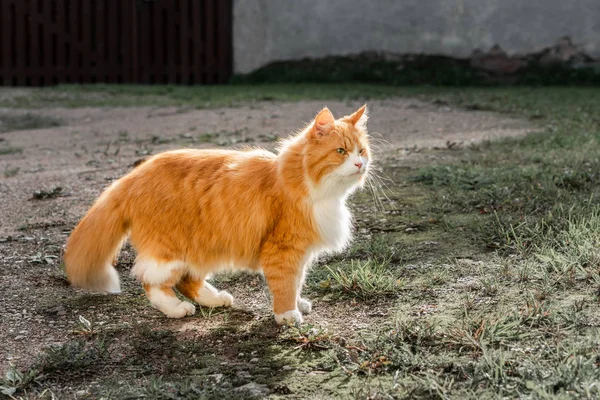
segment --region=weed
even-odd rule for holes
[[[519,311],[521,322],[521,324],[528,326],[530,328],[548,325],[552,323],[550,310],[548,304],[543,300],[539,300],[533,297],[528,296],[523,307]]]
[[[8,178],[13,177],[17,175],[20,169],[19,167],[13,167],[9,165],[7,165],[6,167],[5,165],[4,174],[5,178]]]
[[[468,349],[474,351],[479,351],[490,346],[505,345],[509,343],[524,340],[532,334],[522,326],[526,321],[523,316],[512,314],[506,316],[493,318],[481,316],[475,317],[471,317],[469,313],[465,313],[464,317],[458,322],[457,326],[449,329],[446,341],[449,344],[454,346],[461,351]]]
[[[321,288],[341,292],[360,299],[365,300],[376,298],[382,296],[396,295],[401,287],[401,281],[393,276],[387,267],[387,263],[381,263],[370,260],[365,262],[351,260],[350,264],[339,264],[335,268],[327,265],[326,268],[329,273],[329,278],[321,283]]]
[[[199,306],[198,311],[201,317],[207,319],[211,318],[213,316],[220,315],[224,316],[224,321],[226,322],[228,318],[229,314],[227,309],[223,308],[207,307],[200,307]]]
[[[358,241],[350,247],[346,253],[342,256],[336,256],[338,257],[331,260],[353,259],[372,260],[378,263],[396,263],[402,261],[402,243],[394,243],[387,235],[379,234],[365,241]]]
[[[63,121],[59,119],[30,113],[25,114],[9,115],[0,115],[0,132],[5,132],[21,130],[30,130],[47,128],[60,126],[63,125]]]
[[[364,374],[368,375],[377,374],[384,374],[394,370],[400,369],[417,370],[421,359],[420,357],[411,352],[410,348],[407,344],[395,341],[393,336],[389,336],[389,332],[382,332],[373,338],[364,339],[359,343],[338,348],[334,356],[337,361],[346,373],[351,374]]]
[[[511,380],[510,376],[515,374],[515,369],[512,362],[510,360],[510,353],[500,350],[495,350],[489,349],[485,346],[481,346],[482,355],[479,363],[476,364],[474,369],[475,383],[479,380],[486,380],[488,384],[498,388],[503,391],[508,389],[508,384]]]
[[[297,101],[311,99],[315,100],[350,99],[389,98],[404,93],[402,89],[380,85],[354,84],[293,84],[208,86],[128,85],[112,85],[98,84],[96,85],[59,85],[51,88],[35,89],[24,95],[0,102],[0,106],[20,108],[57,107],[99,107],[112,106],[131,107],[148,105],[157,106],[176,106],[189,105],[199,108],[208,108],[240,105],[258,101]]]
[[[408,345],[413,353],[417,353],[427,347],[437,346],[442,343],[442,328],[438,322],[433,322],[423,319],[415,319],[407,321],[401,320],[396,320],[392,329],[388,334],[390,340],[398,344],[404,344]]]
[[[537,246],[534,253],[535,258],[540,262],[552,273],[558,275],[558,279],[568,280],[576,274],[580,275],[580,279],[585,279],[590,271],[598,270],[600,266],[600,209],[594,208],[584,213],[580,211],[575,215],[573,210],[566,211],[566,228],[553,235],[547,235],[547,239]]]
[[[23,150],[22,148],[10,147],[0,147],[0,155],[20,154],[21,152],[22,154]]]
[[[77,334],[90,337],[95,335],[98,333],[96,325],[93,318],[89,320],[84,317],[80,315],[78,319],[77,325],[73,332]]]
[[[26,372],[19,371],[14,365],[10,364],[4,378],[0,378],[0,393],[8,397],[14,398],[12,396],[20,392],[25,391],[28,387],[42,378],[36,369],[32,369]]]
[[[72,340],[57,346],[51,346],[45,349],[40,361],[39,365],[41,372],[48,375],[52,374],[56,376],[67,373],[78,374],[84,373],[95,368],[101,363],[109,359],[108,344],[104,339],[97,339],[93,341],[79,340]]]
[[[284,332],[283,337],[285,339],[293,342],[297,344],[296,349],[313,350],[323,350],[331,348],[334,338],[332,333],[329,329],[308,324],[303,324],[301,325],[292,325]]]
[[[110,386],[110,389],[101,392],[101,398],[114,399],[126,399],[141,398],[155,400],[187,400],[204,399],[208,400],[227,399],[238,400],[256,398],[252,394],[244,391],[236,391],[219,387],[214,381],[208,378],[190,378],[174,380],[170,380],[164,377],[152,377],[149,381],[142,385],[124,385],[122,381]]]
[[[43,200],[55,198],[60,196],[63,195],[63,188],[61,187],[56,187],[50,190],[38,190],[33,193],[32,200]]]
[[[209,132],[202,134],[197,137],[198,142],[203,143],[211,143],[218,146],[231,146],[240,143],[249,143],[255,140],[251,137],[247,136],[247,129],[237,129],[232,131],[222,130],[215,132]]]

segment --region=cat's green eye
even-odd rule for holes
[[[337,151],[339,154],[346,154],[346,150],[342,148],[338,148]]]

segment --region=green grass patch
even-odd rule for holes
[[[4,169],[4,177],[7,178],[13,177],[17,175],[20,170],[20,167],[15,167],[10,165],[6,165]]]
[[[0,114],[0,132],[5,132],[21,130],[31,130],[55,127],[63,125],[63,123],[60,119],[31,113],[27,113],[25,114]]]
[[[288,101],[341,99],[342,100],[363,100],[387,98],[400,95],[404,89],[380,85],[358,84],[297,84],[198,86],[150,85],[99,85],[62,85],[45,88],[33,89],[26,94],[1,101],[0,106],[20,108],[63,107],[117,107],[140,106],[189,106],[200,108],[224,107],[245,105],[260,101]]]
[[[425,167],[411,177],[412,181],[431,187],[432,209],[445,214],[464,213],[479,213],[479,235],[493,248],[507,248],[515,244],[515,235],[522,242],[528,242],[528,248],[537,244],[545,237],[535,232],[540,228],[559,230],[567,217],[566,210],[576,207],[585,219],[586,212],[582,204],[600,204],[600,121],[597,117],[600,107],[595,89],[552,88],[478,89],[467,88],[463,90],[449,90],[442,94],[424,96],[438,102],[471,108],[500,111],[530,118],[540,125],[540,132],[531,134],[522,139],[509,139],[498,142],[481,144],[459,152],[459,162]]]
[[[4,377],[0,379],[0,393],[8,398],[18,393],[27,391],[26,390],[31,386],[35,384],[39,373],[36,369],[32,369],[24,372],[19,370],[15,366],[11,364],[8,369]]]
[[[327,273],[327,278],[319,283],[320,288],[328,292],[340,293],[363,300],[374,299],[383,296],[388,296],[396,294],[401,287],[401,281],[395,277],[388,267],[387,262],[378,262],[373,260],[369,260],[364,262],[352,260],[350,263],[342,263],[331,266],[325,266]]]
[[[0,155],[20,154],[23,152],[23,149],[18,147],[0,147]]]
[[[546,240],[540,240],[540,244],[533,251],[534,256],[545,269],[550,273],[556,274],[566,280],[581,279],[600,285],[600,208],[595,207],[585,213],[571,210],[566,214],[562,229],[547,231],[543,236]]]
[[[64,345],[46,347],[40,363],[40,370],[45,374],[56,374],[59,376],[64,373],[80,374],[86,372],[92,372],[96,366],[109,359],[108,343],[102,339],[92,341],[82,340],[74,340],[66,342]]]

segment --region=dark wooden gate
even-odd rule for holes
[[[232,0],[0,0],[0,85],[36,86],[63,83],[137,83],[206,84],[227,82],[232,72]]]

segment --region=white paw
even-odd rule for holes
[[[308,314],[311,312],[312,308],[312,304],[309,300],[301,298],[297,301],[297,306],[299,310],[302,314]]]
[[[200,294],[194,299],[197,303],[203,306],[210,307],[230,307],[233,303],[233,296],[225,291],[214,292],[201,290]]]
[[[186,316],[195,314],[195,306],[189,302],[183,301],[179,305],[172,309],[165,312],[165,315],[170,318],[182,318]]]
[[[118,273],[114,267],[111,266],[107,268],[108,273],[108,277],[106,281],[105,291],[110,294],[117,294],[121,292],[120,285],[120,281]]]
[[[280,314],[275,314],[275,318],[276,322],[280,325],[284,325],[284,324],[297,322],[298,323],[302,323],[303,321],[302,314],[297,310],[290,310]]]
[[[220,291],[219,293],[219,297],[222,301],[222,302],[221,306],[225,307],[229,307],[232,306],[233,302],[234,299],[232,295],[226,291]]]

